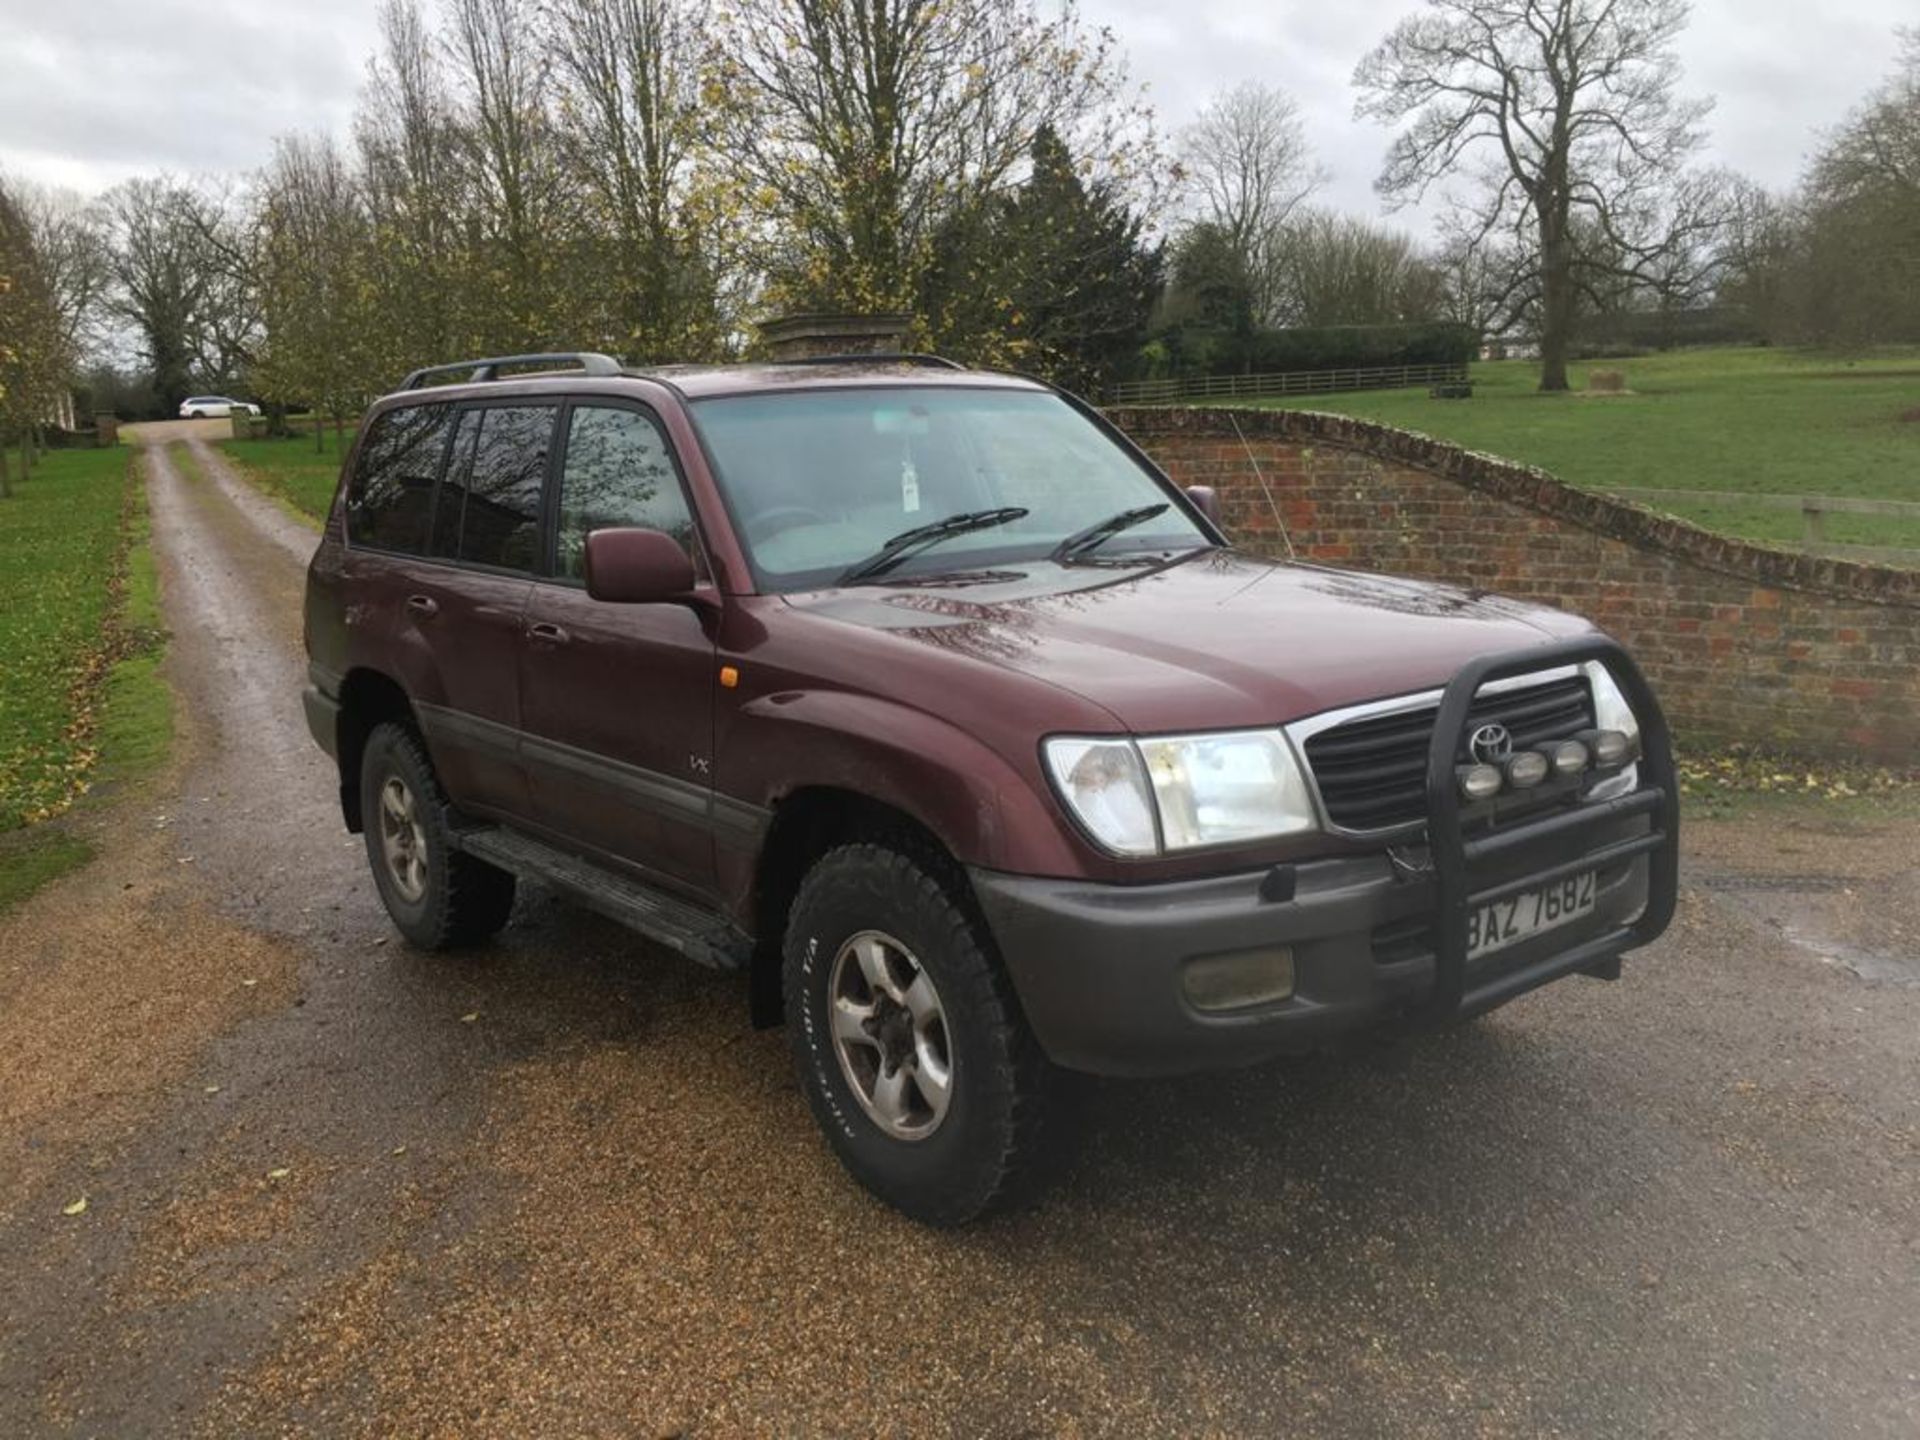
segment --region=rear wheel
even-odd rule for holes
[[[789,1034],[799,1075],[819,1124],[848,1170],[872,1192],[917,1220],[936,1225],[957,1225],[1024,1197],[1032,1183],[1048,1074],[1004,975],[991,956],[989,938],[960,891],[961,880],[930,859],[879,845],[858,843],[828,852],[805,877],[793,907],[785,941],[785,992]]]
[[[515,894],[515,876],[455,849],[447,816],[448,807],[423,746],[411,729],[387,722],[374,728],[364,747],[361,777],[361,810],[367,852],[377,888],[395,926],[414,944],[431,951],[475,943],[497,932],[508,920]]]

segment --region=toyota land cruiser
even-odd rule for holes
[[[1579,618],[1487,594],[1266,558],[1233,547],[1205,489],[1180,490],[1098,412],[1045,384],[916,355],[638,372],[589,354],[499,358],[420,370],[368,412],[309,571],[305,710],[394,924],[422,948],[476,943],[507,922],[518,877],[532,877],[702,964],[744,970],[755,1021],[786,1024],[804,1091],[829,1142],[860,1182],[914,1217],[957,1224],[1007,1200],[1031,1174],[1053,1065],[1106,1074],[1161,1074],[1311,1051],[1363,1027],[1457,1021],[1569,973],[1616,978],[1622,954],[1660,934],[1674,907],[1678,808],[1667,731],[1655,698],[1627,653]]]

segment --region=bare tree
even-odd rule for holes
[[[1396,200],[1419,200],[1434,185],[1464,175],[1474,193],[1449,199],[1466,210],[1478,238],[1504,235],[1527,261],[1508,298],[1509,316],[1531,308],[1539,321],[1543,391],[1566,390],[1568,347],[1582,285],[1598,274],[1646,276],[1681,247],[1697,244],[1700,214],[1672,200],[1672,184],[1699,143],[1707,103],[1679,98],[1674,41],[1689,17],[1684,0],[1429,0],[1425,10],[1402,21],[1356,68],[1357,114],[1399,126],[1376,188]],[[1594,238],[1582,252],[1582,230]]]
[[[1388,324],[1435,319],[1442,309],[1442,281],[1438,270],[1421,255],[1409,235],[1362,218],[1310,207],[1296,212],[1291,220],[1277,230],[1273,243],[1273,269],[1280,292],[1279,301],[1286,323],[1313,327]]]
[[[213,279],[205,260],[200,230],[191,214],[192,198],[182,185],[164,177],[131,179],[108,193],[104,200],[110,224],[114,284],[107,301],[109,313],[133,328],[162,405],[173,408],[191,391],[201,320]]]
[[[1216,226],[1240,258],[1249,282],[1256,319],[1270,324],[1279,320],[1281,295],[1274,259],[1284,225],[1327,179],[1325,170],[1313,162],[1296,101],[1282,89],[1246,81],[1215,95],[1192,124],[1180,133],[1180,165],[1197,199],[1201,219]]]

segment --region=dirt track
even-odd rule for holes
[[[533,893],[497,946],[465,960],[419,956],[391,936],[300,717],[299,595],[309,535],[205,457],[206,482],[189,483],[154,449],[151,491],[183,724],[180,763],[153,800],[117,810],[104,859],[0,921],[0,1434],[1080,1434],[1912,1436],[1920,1425],[1920,830],[1701,829],[1677,929],[1614,985],[1567,981],[1467,1029],[1406,1047],[1170,1084],[1071,1086],[1079,1138],[1042,1207],[954,1236],[916,1230],[847,1182],[813,1133],[777,1035],[748,1031],[740,986],[647,951],[616,928]]]

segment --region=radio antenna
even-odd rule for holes
[[[1229,409],[1227,413],[1269,504],[1285,546],[1289,561],[1297,561],[1297,555],[1284,518],[1273,492],[1266,479],[1257,458],[1243,432],[1236,416]]]

